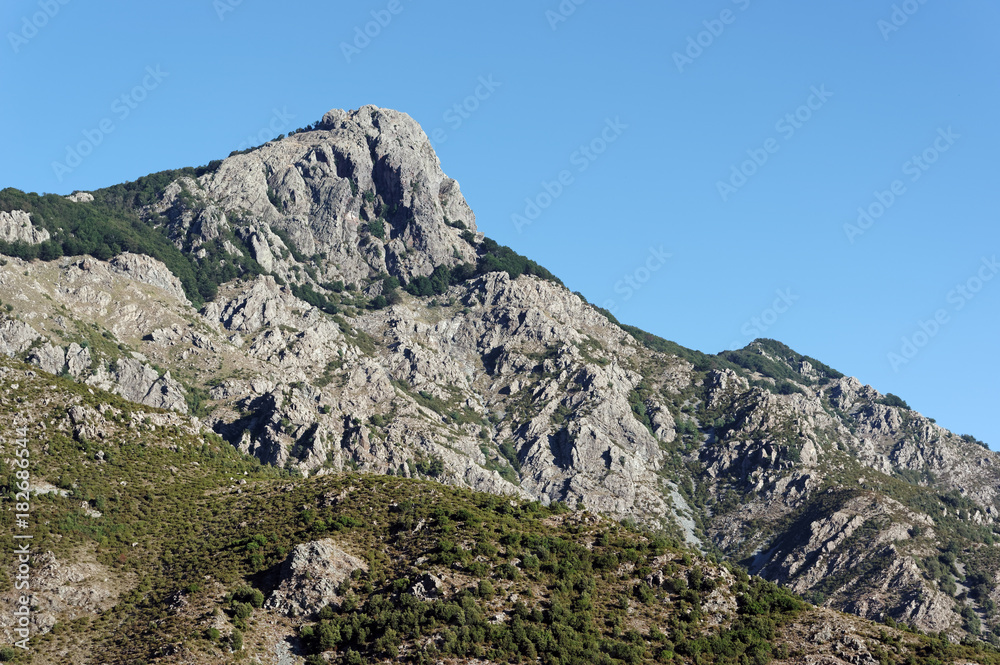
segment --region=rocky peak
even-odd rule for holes
[[[358,284],[383,273],[405,280],[431,274],[436,267],[475,261],[475,217],[455,181],[444,174],[439,161],[421,127],[405,113],[367,106],[355,111],[330,110],[314,127],[228,158],[215,170],[196,178],[183,178],[169,187],[151,213],[169,218],[176,245],[195,251],[213,241],[237,235],[260,265],[288,280],[293,263],[307,256],[314,266],[317,284],[338,280]],[[283,233],[295,247],[286,247],[273,233]]]

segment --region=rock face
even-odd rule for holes
[[[445,175],[426,135],[415,121],[404,113],[367,106],[353,112],[331,111],[312,129],[225,160],[219,169],[196,180],[188,178],[169,187],[154,212],[170,218],[169,232],[179,247],[190,246],[195,253],[202,245],[234,232],[248,245],[259,266],[284,278],[294,263],[287,260],[289,249],[275,231],[283,231],[303,255],[320,258],[318,282],[358,283],[381,272],[407,280],[414,276],[430,275],[434,268],[475,260],[476,252],[461,232],[476,232],[475,219],[456,182]]]
[[[48,633],[59,620],[64,622],[83,617],[95,618],[115,604],[120,594],[134,584],[134,580],[117,575],[95,560],[92,553],[78,552],[67,560],[60,560],[51,552],[40,552],[32,561],[32,635]],[[20,638],[14,637],[12,617],[8,614],[0,618],[0,629],[7,645]],[[12,589],[0,595],[10,607],[16,607],[16,600],[19,593]]]
[[[406,284],[463,264],[480,265],[489,249],[456,183],[446,177],[420,127],[405,114],[367,106],[355,112],[332,111],[312,128],[222,161],[217,169],[170,183],[151,206],[134,211],[211,270],[223,271],[236,257],[253,258],[255,269],[223,284],[197,312],[163,262],[126,253],[106,262],[87,257],[28,263],[13,259],[0,268],[0,300],[13,310],[0,315],[0,351],[147,405],[185,413],[192,405],[208,426],[242,451],[306,475],[355,471],[416,477],[544,502],[561,501],[644,523],[744,564],[819,603],[879,620],[889,616],[928,630],[960,632],[972,611],[993,631],[998,594],[981,580],[1000,580],[1000,556],[992,543],[1000,534],[1000,458],[860,383],[771,340],[759,340],[739,352],[708,356],[631,334],[554,280],[481,269],[414,295],[387,287],[389,275]],[[280,588],[268,602],[284,613],[309,612],[316,603],[334,602],[340,573],[358,563],[324,540],[291,554]],[[94,418],[80,413],[77,436],[100,437]],[[980,582],[962,593],[961,580]],[[225,247],[225,260],[207,249]],[[413,593],[431,593],[431,581]]]
[[[11,243],[39,244],[50,239],[50,233],[45,229],[36,227],[32,224],[29,213],[19,210],[8,212],[0,211],[0,240]]]
[[[175,312],[191,309],[178,279],[160,262],[149,257],[125,253],[105,263],[91,258],[61,260],[57,263],[25,262],[14,259],[0,269],[0,289],[9,302],[24,303],[21,318],[0,317],[0,352],[10,357],[19,357],[52,374],[65,373],[98,387],[116,392],[127,399],[151,406],[187,413],[186,389],[167,372],[160,374],[138,355],[128,351],[116,335],[133,337],[141,331],[170,317],[168,306],[173,306]],[[101,354],[101,363],[95,363],[90,344],[113,345],[114,355]],[[192,335],[191,340],[203,338]]]
[[[175,276],[159,261],[150,257],[126,252],[111,259],[108,265],[111,271],[125,276],[136,281],[157,287],[177,298],[181,303],[190,304],[184,293],[183,287],[179,279]]]
[[[313,614],[326,605],[333,604],[338,606],[342,599],[340,588],[343,582],[350,580],[351,573],[356,570],[368,571],[365,562],[345,552],[332,539],[324,539],[296,546],[281,567],[281,582],[265,603],[264,608],[290,616],[305,616]]]
[[[108,371],[100,370],[88,379],[88,383],[106,390],[113,391],[132,401],[150,406],[187,413],[183,387],[171,378],[169,370],[161,376],[156,370],[136,359],[121,359]]]

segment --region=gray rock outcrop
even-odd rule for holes
[[[171,378],[169,370],[161,375],[149,365],[136,359],[121,359],[108,369],[101,368],[88,379],[87,383],[106,390],[116,392],[126,399],[150,406],[186,413],[187,409],[183,386]]]
[[[44,228],[35,227],[32,223],[29,213],[19,210],[8,212],[0,211],[0,240],[11,243],[39,244],[51,238],[50,233]]]
[[[333,539],[324,539],[295,546],[282,566],[280,574],[281,582],[265,603],[264,608],[290,616],[308,616],[331,604],[337,606],[342,601],[341,586],[355,570],[368,571],[367,563],[341,549]]]

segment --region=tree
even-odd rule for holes
[[[891,393],[886,393],[884,397],[878,400],[879,403],[890,407],[901,408],[901,409],[910,410],[909,405],[901,398]]]

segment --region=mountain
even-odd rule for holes
[[[94,391],[108,391],[174,422],[225,459],[260,461],[253,473],[278,474],[289,492],[326,483],[395,483],[424,479],[522,502],[584,510],[695,549],[714,561],[732,562],[830,609],[987,645],[997,643],[999,459],[972,436],[955,436],[904,404],[774,340],[758,340],[738,351],[707,356],[629,326],[570,292],[547,269],[482,235],[457,183],[447,177],[420,126],[403,113],[366,106],[354,112],[332,111],[314,125],[207,166],[153,174],[135,182],[65,197],[0,190],[0,314],[0,352]],[[52,466],[42,479],[78,499],[72,475],[80,468]],[[81,426],[68,411],[50,421]],[[164,479],[145,481],[154,493]]]

